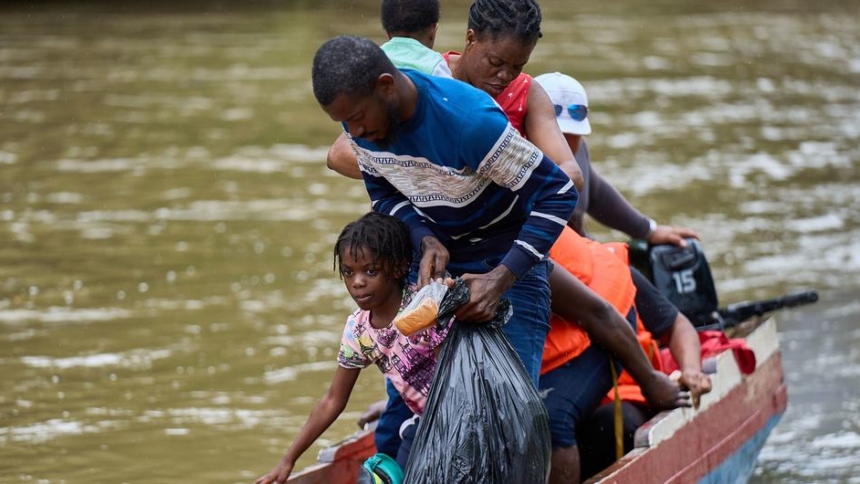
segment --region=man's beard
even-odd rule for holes
[[[375,144],[383,149],[387,148],[395,142],[400,132],[401,120],[397,106],[393,103],[386,103],[387,119],[387,127],[385,136],[379,139],[375,140]]]

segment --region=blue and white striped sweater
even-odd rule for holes
[[[365,140],[355,139],[356,152],[374,210],[398,216],[410,227],[413,243],[418,250],[425,235],[434,235],[449,249],[453,265],[465,263],[470,272],[487,271],[500,262],[520,278],[538,261],[546,255],[570,216],[576,204],[577,192],[567,176],[550,160],[514,130],[501,110],[487,94],[459,81],[436,78],[414,71],[404,70],[418,88],[418,102],[414,116],[402,125],[398,139],[384,150]]]

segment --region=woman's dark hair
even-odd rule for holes
[[[438,23],[440,15],[440,5],[439,0],[381,0],[381,18],[383,29],[389,33],[419,33]]]
[[[540,8],[535,0],[475,0],[470,9],[468,24],[468,28],[473,30],[479,36],[489,33],[494,38],[501,36],[515,36],[525,43],[535,43],[542,35],[540,28],[542,18]]]
[[[397,70],[380,47],[370,40],[360,37],[343,35],[328,40],[318,49],[313,60],[312,79],[314,95],[321,106],[328,106],[341,94],[361,96],[372,93],[379,77],[382,73],[396,74]]]
[[[375,264],[379,266],[381,272],[390,278],[399,279],[401,284],[405,285],[410,266],[413,259],[413,250],[409,231],[405,223],[396,217],[376,212],[369,212],[357,220],[352,222],[345,226],[338,238],[334,248],[335,269],[340,273],[342,272],[342,254],[346,253],[355,257],[360,250],[366,249]]]

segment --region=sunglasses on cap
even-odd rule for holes
[[[567,110],[572,119],[582,122],[587,116],[588,111],[588,107],[584,105],[575,104],[571,104],[567,106]],[[561,115],[564,108],[560,105],[554,104],[553,106],[557,117]]]

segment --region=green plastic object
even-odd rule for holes
[[[386,454],[378,453],[369,458],[364,462],[362,467],[374,478],[372,482],[386,484],[402,484],[404,479],[404,475],[403,471],[399,466],[396,461]]]

